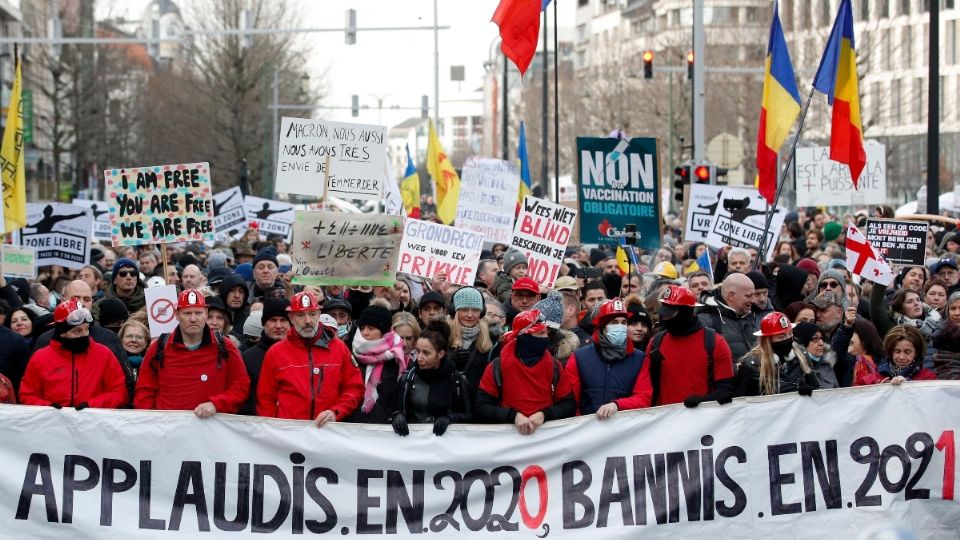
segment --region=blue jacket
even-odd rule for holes
[[[626,357],[609,363],[599,354],[598,345],[590,344],[576,350],[574,354],[576,373],[575,378],[579,380],[580,393],[579,412],[584,415],[595,413],[600,407],[617,399],[631,397],[644,360],[644,352],[635,350],[627,352]]]

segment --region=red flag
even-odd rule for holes
[[[522,75],[525,73],[536,51],[539,32],[542,0],[501,0],[493,16],[492,21],[499,26],[502,41],[501,48],[504,54],[514,62]]]

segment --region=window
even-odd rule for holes
[[[881,101],[881,85],[878,81],[871,84],[871,90],[870,97],[872,117],[872,123],[876,124],[880,123]]]
[[[871,35],[869,31],[863,30],[859,37],[859,41],[856,45],[858,56],[860,58],[864,58],[864,67],[866,71],[869,71],[872,64],[874,64],[873,59],[875,56],[871,50],[871,40],[870,42]]]
[[[793,11],[792,7],[793,5],[791,0],[785,0],[779,4],[779,13],[784,30],[787,32],[793,31]],[[751,10],[756,8],[747,8]]]
[[[899,14],[902,15],[909,15],[910,13],[910,0],[900,0],[900,9]]]
[[[890,121],[895,124],[901,121],[901,108],[902,98],[901,79],[894,79],[891,84],[891,116]]]
[[[756,22],[758,19],[758,9],[754,7],[746,7],[745,10],[746,18],[746,22]]]
[[[890,70],[890,64],[892,41],[889,30],[886,31],[887,37],[886,39],[880,38],[883,45],[883,51],[881,55],[881,70]]]
[[[900,43],[901,51],[901,57],[902,67],[905,69],[912,67],[912,47],[913,43],[912,28],[911,26],[903,26]]]
[[[578,7],[583,7],[589,5],[589,1],[591,0],[578,0]]]
[[[820,25],[825,26],[830,24],[831,20],[830,4],[830,0],[820,0]]]
[[[587,40],[587,28],[585,23],[576,26],[576,36],[578,42]]]
[[[863,22],[869,20],[869,0],[861,0],[860,5],[861,9],[860,10],[860,18]],[[881,0],[882,3],[885,0]]]
[[[942,121],[947,118],[945,107],[944,97],[946,89],[946,77],[940,75],[939,80],[939,93],[938,97],[939,109],[939,119]]]
[[[915,105],[914,119],[916,123],[923,123],[926,117],[927,109],[926,111],[927,95],[924,86],[924,79],[915,77],[913,85],[915,97],[914,101]]]
[[[956,33],[957,27],[957,20],[950,20],[945,22],[945,33],[944,37],[945,57],[945,61],[947,65],[953,65],[957,63],[957,37]]]

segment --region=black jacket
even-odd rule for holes
[[[423,370],[416,365],[405,374],[397,398],[394,414],[403,413],[409,423],[431,423],[441,416],[447,416],[455,423],[469,422],[472,416],[472,399],[465,387],[465,378],[456,369],[452,360],[445,357],[437,369]]]
[[[815,370],[804,374],[796,356],[804,353],[796,346],[785,362],[778,359],[779,368],[778,372],[779,376],[775,386],[778,394],[795,392],[804,387],[811,387],[818,390],[821,386]],[[737,398],[738,397],[763,395],[760,385],[760,358],[754,355],[742,359],[735,380]]]
[[[735,361],[751,350],[757,344],[757,338],[752,334],[759,329],[760,316],[752,310],[743,316],[739,316],[728,306],[721,301],[720,289],[716,289],[704,299],[705,305],[697,310],[697,316],[703,326],[714,330],[726,340],[731,350],[732,356]]]
[[[248,400],[240,409],[239,414],[244,415],[256,415],[256,400],[258,381],[265,355],[271,346],[278,341],[267,337],[266,333],[262,332],[260,339],[257,343],[246,350],[241,355],[247,370],[250,380],[250,391]]]
[[[241,276],[233,274],[225,277],[219,288],[219,297],[231,315],[231,322],[233,329],[232,333],[242,339],[243,335],[243,327],[249,312],[249,304],[250,294],[247,283]],[[243,305],[238,309],[231,309],[227,301],[227,296],[230,290],[238,286],[243,288],[245,295]]]
[[[112,352],[119,362],[125,378],[128,395],[132,401],[136,381],[133,370],[128,360],[126,351],[123,349],[121,341],[117,333],[92,323],[89,328],[89,336],[96,342],[108,348]],[[50,330],[38,337],[35,341],[33,348],[33,352],[49,345],[55,330]]]
[[[0,374],[7,376],[10,380],[14,389],[18,389],[29,359],[31,355],[31,351],[23,337],[6,327],[0,325]]]
[[[377,386],[377,399],[369,413],[362,412],[362,403],[345,421],[357,423],[387,423],[391,419],[398,397],[401,392],[401,386],[402,382],[399,378],[399,364],[395,361],[389,361],[382,364],[381,377],[380,382]],[[363,380],[367,382],[367,371],[375,367],[360,363],[359,367]]]

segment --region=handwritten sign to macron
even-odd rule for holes
[[[113,246],[136,245],[150,243],[168,243],[184,241],[212,241],[214,237],[212,197],[208,163],[203,163],[183,164],[104,170],[105,186],[110,205],[111,237]]]
[[[398,216],[298,210],[295,214],[293,229],[294,242],[292,251],[293,265],[293,284],[322,286],[335,285],[388,286],[394,285],[400,241],[403,235],[402,219]]]
[[[384,190],[384,172],[386,128],[382,126],[354,124],[284,117],[281,123],[281,137],[278,153],[276,191],[320,197],[324,191],[325,166],[326,158],[331,159],[328,195],[348,199],[379,200]]]

